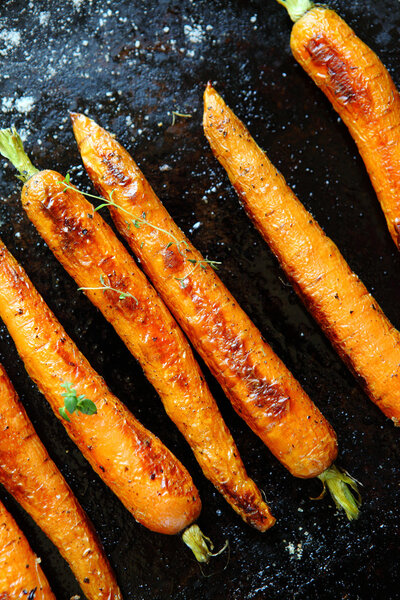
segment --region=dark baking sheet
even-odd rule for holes
[[[311,211],[373,293],[395,325],[399,328],[400,258],[388,234],[381,211],[353,141],[323,95],[295,63],[289,49],[290,22],[284,10],[273,1],[89,1],[5,1],[0,6],[1,126],[17,125],[37,166],[71,172],[74,183],[89,190],[68,120],[68,110],[84,111],[114,132],[130,150],[176,220],[205,254],[221,262],[220,276],[337,430],[340,444],[340,463],[362,482],[363,508],[359,522],[349,524],[328,500],[313,503],[308,497],[320,494],[319,482],[299,481],[290,476],[235,414],[206,368],[206,376],[236,440],[248,470],[266,494],[278,522],[272,530],[262,535],[245,526],[203,477],[184,440],[170,424],[152,387],[112,329],[76,288],[30,224],[19,205],[19,183],[5,162],[0,171],[0,229],[2,238],[23,266],[73,339],[118,396],[177,454],[192,474],[204,500],[200,525],[219,547],[228,537],[231,556],[223,555],[202,572],[179,539],[154,534],[137,524],[88,466],[29,379],[4,326],[0,326],[0,357],[15,385],[40,436],[93,521],[113,565],[126,600],[203,599],[342,599],[399,598],[399,433],[362,392],[298,300],[273,257],[240,208],[226,176],[213,157],[201,129],[202,94],[206,80],[211,79]],[[399,5],[397,0],[336,1],[331,3],[366,42],[377,51],[400,86]],[[42,565],[58,598],[67,598],[81,592],[58,553],[12,499],[0,489],[0,496],[16,517],[42,561]],[[180,119],[172,126],[172,109],[193,114],[192,119]]]

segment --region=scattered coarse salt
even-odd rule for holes
[[[22,96],[22,97],[15,100],[15,108],[18,112],[26,114],[32,110],[34,106],[35,98],[32,96]]]
[[[49,21],[50,17],[50,12],[48,11],[44,11],[39,13],[39,24],[42,26],[47,25]]]
[[[4,29],[0,31],[0,41],[4,43],[5,47],[0,48],[0,55],[5,56],[16,47],[19,46],[21,39],[21,34],[18,30]]]
[[[201,26],[202,25],[191,25],[188,24],[184,25],[184,33],[185,35],[191,43],[200,43],[203,41],[204,37],[204,32]]]
[[[289,542],[287,546],[286,547],[287,550],[290,555],[294,555],[295,551],[295,546],[293,542]]]
[[[296,545],[292,542],[288,542],[286,549],[291,557],[296,559],[299,560],[302,558],[303,551],[303,547],[301,542],[300,542]]]
[[[2,100],[2,112],[8,112],[12,109],[13,103],[13,98],[7,97],[3,97]]]
[[[21,34],[19,31],[15,30],[10,30],[4,29],[0,31],[0,39],[10,46],[18,46],[21,40]]]
[[[171,171],[172,169],[172,167],[167,164],[164,164],[160,166],[159,169],[162,172],[167,171]]]
[[[250,19],[251,24],[252,23],[256,23],[257,19],[257,15],[253,15]]]

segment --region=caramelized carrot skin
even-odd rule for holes
[[[119,600],[121,596],[113,574],[97,536],[91,523],[38,437],[4,369],[0,363],[0,481],[52,541],[69,564],[87,598],[91,600]]]
[[[20,529],[11,515],[0,501],[0,598],[6,600],[19,600],[23,598],[39,600],[56,600],[54,595],[36,557],[23,533]]]
[[[123,234],[161,295],[196,348],[220,383],[238,413],[291,473],[299,477],[314,477],[323,471],[332,463],[337,453],[336,437],[330,426],[287,369],[262,338],[261,334],[240,307],[211,268],[197,268],[186,278],[184,287],[176,280],[189,274],[194,266],[178,252],[176,244],[170,245],[171,236],[147,226],[129,227],[124,213],[117,209],[110,209],[118,230]],[[204,258],[190,243],[173,221],[128,153],[105,131],[83,115],[75,115],[73,121],[75,134],[85,167],[96,187],[107,198],[112,191],[115,203],[139,217],[144,212],[148,221],[167,231],[179,240],[184,240],[187,245],[181,244],[187,259],[200,261]]]
[[[351,270],[335,244],[324,233],[287,185],[285,181],[258,146],[243,124],[226,105],[214,89],[209,85],[205,93],[204,129],[214,154],[226,170],[242,204],[279,261],[295,289],[342,358],[355,374],[373,402],[396,424],[400,421],[400,334],[391,324],[363,284]]]
[[[384,212],[390,233],[397,247],[400,248],[400,96],[387,70],[373,51],[355,35],[354,31],[333,11],[323,7],[316,7],[306,13],[293,27],[291,37],[291,48],[295,58],[326,95],[347,126],[358,147]]]
[[[119,299],[119,292],[87,289],[86,294],[114,327],[131,352],[140,362],[147,377],[159,393],[168,414],[189,442],[204,473],[245,521],[262,531],[270,527],[275,521],[254,482],[248,477],[233,439],[225,424],[186,339],[165,305],[132,258],[100,215],[79,191],[64,188],[61,175],[51,171],[41,171],[27,182],[22,191],[22,202],[27,214],[55,255],[80,287],[100,287],[100,277],[113,288],[130,293],[134,298]]]
[[[56,416],[60,418],[69,435],[102,479],[114,492],[138,521],[153,531],[169,534],[177,533],[193,522],[200,513],[201,503],[196,489],[188,472],[159,439],[141,425],[118,399],[109,391],[104,381],[92,368],[66,333],[31,283],[23,269],[0,241],[0,316],[6,325],[29,374],[49,402]],[[64,405],[62,382],[70,382],[78,395],[83,394],[95,403],[98,411],[96,415],[72,414],[70,424],[59,416],[59,408]]]

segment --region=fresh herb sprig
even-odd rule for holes
[[[187,274],[180,278],[176,277],[174,279],[179,282],[182,288],[186,287],[186,281],[199,266],[204,270],[209,266],[216,271],[221,262],[207,259],[200,260],[188,258],[185,252],[191,252],[187,241],[183,239],[179,240],[170,232],[148,221],[146,217],[146,213],[142,213],[141,217],[137,217],[131,212],[117,204],[113,199],[114,189],[109,194],[109,199],[84,192],[79,192],[84,196],[102,201],[102,203],[94,209],[95,213],[105,207],[113,207],[123,212],[132,218],[131,222],[136,228],[140,228],[142,224],[146,225],[169,236],[173,240],[166,245],[166,250],[175,244],[177,250],[185,260],[194,265],[191,271]],[[61,183],[65,185],[63,191],[70,189],[76,191],[76,188],[70,185],[70,176],[69,172]],[[97,289],[95,288],[85,288],[88,289]],[[128,222],[128,227],[131,225]]]
[[[174,125],[177,117],[182,118],[192,118],[192,114],[185,113],[181,113],[177,111],[172,111],[172,125]]]
[[[109,285],[105,283],[104,276],[101,274],[100,279],[101,286],[95,287],[82,287],[78,288],[78,291],[95,290],[103,290],[103,292],[108,290],[113,291],[119,294],[119,300],[123,300],[127,298],[131,298],[135,301],[138,306],[139,302],[136,297],[129,292],[124,292],[115,288],[114,288]]]
[[[92,415],[97,413],[97,408],[94,402],[83,395],[84,394],[78,396],[75,387],[74,389],[71,382],[65,382],[60,385],[66,390],[62,394],[64,401],[64,406],[60,407],[59,412],[63,419],[69,422],[71,421],[67,413],[72,414],[75,412],[80,412],[87,415]]]

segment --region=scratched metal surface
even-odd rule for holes
[[[243,213],[224,173],[212,156],[201,129],[202,91],[209,78],[241,118],[357,272],[393,322],[399,328],[400,258],[389,236],[376,198],[351,137],[324,97],[292,59],[289,48],[290,23],[283,9],[271,0],[238,1],[175,0],[31,1],[6,0],[0,7],[1,127],[15,124],[21,131],[36,166],[70,172],[75,183],[89,191],[68,120],[68,110],[84,111],[114,132],[132,153],[174,217],[201,250],[222,263],[219,274],[336,429],[340,444],[340,463],[362,483],[363,508],[360,520],[349,525],[328,500],[313,502],[308,498],[321,492],[318,484],[293,479],[236,415],[206,369],[207,378],[237,442],[248,471],[264,491],[279,522],[265,535],[248,529],[202,476],[184,440],[169,422],[153,389],[114,331],[78,291],[27,220],[19,204],[19,185],[10,166],[0,163],[0,234],[81,350],[129,408],[171,448],[191,472],[204,500],[200,526],[219,546],[230,539],[229,563],[224,554],[202,573],[178,537],[162,537],[139,526],[94,473],[76,449],[28,377],[5,328],[0,325],[0,356],[41,438],[94,523],[114,567],[126,600],[251,599],[355,599],[399,598],[399,431],[372,405],[330,347],[287,283],[272,255]],[[399,12],[397,0],[336,1],[331,3],[381,57],[400,86]],[[16,517],[42,561],[42,565],[58,598],[68,598],[81,592],[64,562],[30,519],[2,489],[0,496]],[[171,126],[171,110],[193,114]]]

